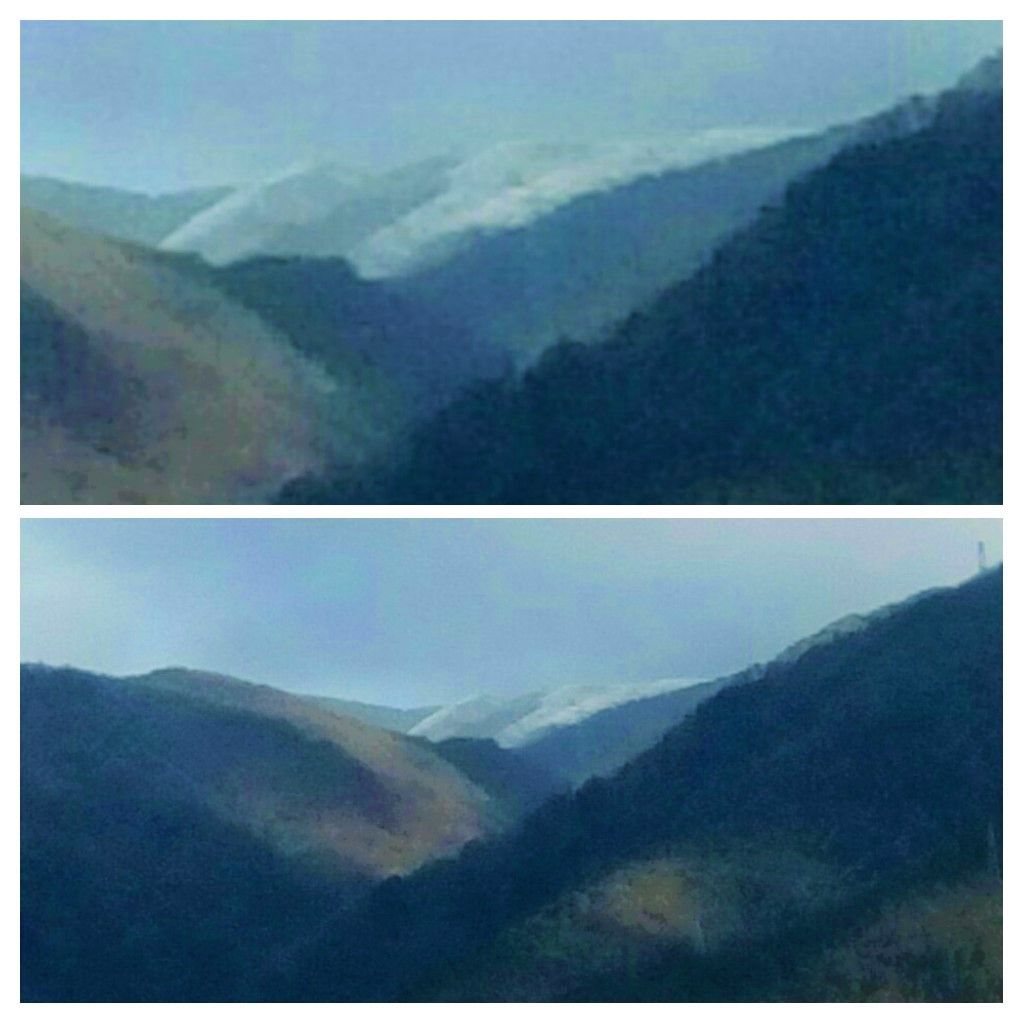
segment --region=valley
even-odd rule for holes
[[[998,999],[1001,819],[1001,570],[990,570],[956,588],[933,590],[867,615],[850,617],[733,676],[649,694],[650,687],[614,687],[568,721],[527,732],[538,698],[491,700],[483,717],[422,708],[409,712],[286,692],[213,674],[171,668],[124,680],[32,664],[22,667],[23,988],[27,999],[552,1000],[683,1000],[854,998]],[[213,951],[226,928],[249,933],[242,947]],[[454,735],[427,739],[429,721],[449,722]],[[99,933],[108,935],[102,965],[91,960]],[[195,937],[183,942],[179,919]]]
[[[579,144],[512,142],[415,161],[375,175],[334,162],[301,163],[255,183],[150,196],[29,176],[22,182],[22,489],[27,502],[546,503],[993,503],[1001,496],[1002,54],[987,59],[943,93],[912,97],[878,113],[821,130],[759,128],[710,130],[675,139]]]

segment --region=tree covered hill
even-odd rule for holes
[[[662,980],[646,990],[673,999],[736,999],[777,997],[780,978],[793,976],[873,924],[891,900],[904,905],[932,887],[963,884],[998,867],[1002,825],[1001,712],[1001,570],[913,602],[768,671],[760,680],[726,688],[610,780],[595,779],[570,796],[554,797],[507,837],[467,847],[455,862],[432,865],[406,880],[388,882],[295,955],[295,963],[267,985],[270,992],[321,999],[473,998],[482,987],[491,998],[645,998],[633,983],[649,969]],[[588,959],[586,942],[600,907],[615,918],[610,933],[621,940],[612,961]],[[647,917],[636,914],[645,897],[654,901]]]
[[[419,419],[453,399],[463,386],[480,380],[501,377],[509,363],[499,347],[481,342],[444,308],[405,297],[387,282],[362,281],[343,258],[256,257],[223,267],[205,270],[214,284],[289,337],[296,348],[343,380],[358,360],[364,367],[364,375],[376,374],[398,392],[403,421]]]
[[[602,776],[612,774],[633,758],[655,744],[668,730],[725,686],[749,677],[749,671],[736,676],[699,683],[663,694],[643,698],[599,711],[580,722],[558,728],[521,747],[518,752],[528,761],[578,786],[594,775]]]
[[[203,673],[170,669],[131,679],[115,679],[69,669],[23,666],[21,693],[21,782],[23,997],[30,1000],[223,999],[250,996],[274,957],[382,878],[410,871],[431,858],[453,853],[467,841],[506,827],[545,797],[540,774],[494,748],[488,758],[457,757],[428,743],[378,729],[281,691]]]
[[[848,149],[789,189],[779,207],[765,210],[756,223],[724,245],[701,271],[631,318],[602,346],[555,346],[525,376],[479,386],[426,423],[403,456],[356,487],[300,482],[285,490],[285,501],[370,500],[405,502],[555,503],[688,502],[997,502],[1001,493],[1002,220],[1002,93],[956,89],[941,98],[933,121],[917,132]]]

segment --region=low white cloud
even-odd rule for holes
[[[519,142],[498,144],[464,161],[451,172],[448,190],[372,235],[349,255],[361,273],[370,278],[395,276],[414,268],[430,250],[445,239],[464,233],[520,227],[581,195],[606,190],[649,174],[688,167],[737,152],[770,144],[794,132],[762,127],[709,130],[677,140],[576,145]]]

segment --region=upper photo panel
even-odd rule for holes
[[[21,493],[24,504],[260,503],[703,504],[734,503],[1000,503],[1002,499],[1002,23],[988,22],[150,22],[22,22],[21,43]]]

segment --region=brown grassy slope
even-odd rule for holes
[[[250,773],[216,796],[222,809],[234,819],[261,833],[283,852],[292,852],[296,844],[343,860],[359,873],[376,878],[405,873],[432,859],[452,853],[468,841],[494,831],[506,823],[502,811],[488,795],[432,750],[399,734],[368,725],[307,700],[278,690],[208,673],[168,669],[130,680],[133,686],[287,723],[314,743],[327,743],[363,767],[374,791],[374,800],[339,804],[326,810],[320,800],[298,801]]]
[[[254,314],[160,256],[142,248],[69,228],[35,211],[22,210],[22,497],[25,502],[227,502],[268,500],[286,479],[322,468],[330,457],[356,463],[376,448],[385,429],[381,401],[353,382],[330,378]]]

